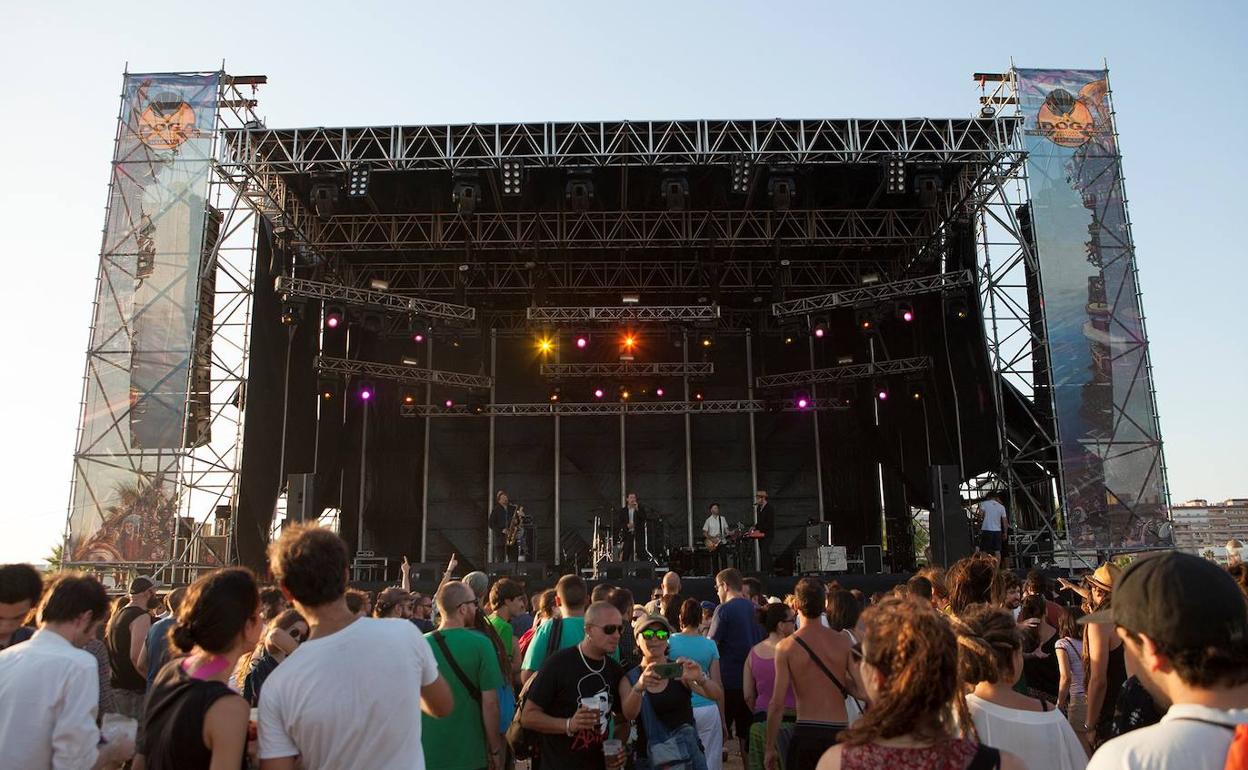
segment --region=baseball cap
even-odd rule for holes
[[[664,616],[656,614],[648,614],[634,622],[633,627],[634,634],[638,634],[646,628],[656,626],[662,627],[670,633],[674,633],[673,629],[668,621]]]
[[[154,588],[158,589],[164,587],[161,583],[151,576],[139,576],[132,580],[129,586],[129,594],[134,595]]]
[[[704,600],[700,604],[701,610],[714,610],[717,605],[713,602]]]
[[[1124,570],[1115,582],[1111,608],[1086,615],[1079,623],[1113,623],[1137,634],[1145,634],[1160,644],[1179,649],[1185,649],[1224,644],[1230,641],[1248,638],[1248,605],[1234,579],[1219,566],[1203,558],[1175,550],[1139,557]]]

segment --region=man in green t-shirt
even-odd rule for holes
[[[427,767],[443,770],[502,770],[504,759],[502,735],[500,731],[498,689],[505,682],[493,644],[485,635],[471,628],[477,609],[477,600],[470,587],[458,581],[448,581],[440,587],[436,597],[441,616],[440,629],[426,635],[434,654],[441,676],[450,684],[454,697],[454,708],[449,716],[436,720],[422,714],[422,743]],[[458,669],[450,664],[452,658]]]
[[[515,655],[514,634],[511,621],[524,612],[526,599],[523,586],[516,581],[508,578],[502,578],[493,585],[489,595],[492,612],[487,618],[497,633],[509,660],[513,662],[513,667],[518,674],[519,667]]]
[[[556,600],[561,616],[542,624],[535,633],[527,649],[523,662],[521,673],[521,684],[537,672],[547,656],[547,648],[551,634],[558,629],[558,643],[553,651],[572,647],[580,643],[584,636],[584,614],[587,603],[588,593],[584,581],[577,575],[564,575],[556,585]]]

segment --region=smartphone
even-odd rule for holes
[[[656,675],[664,679],[673,679],[680,678],[683,673],[684,666],[678,662],[670,662],[657,665],[654,670]]]

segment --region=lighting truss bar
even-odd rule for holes
[[[354,377],[367,377],[409,383],[428,383],[462,388],[487,390],[493,386],[494,381],[492,377],[426,369],[411,366],[352,360],[323,356],[318,356],[313,363],[320,373],[336,374]]]
[[[542,377],[554,379],[599,378],[614,379],[633,377],[704,377],[714,374],[714,364],[710,362],[692,362],[688,364],[679,362],[663,363],[621,363],[574,363],[542,364],[540,370]]]
[[[862,164],[900,155],[909,163],[976,162],[1010,144],[1020,122],[1016,119],[912,119],[714,120],[487,124],[279,129],[257,127],[221,131],[224,164],[263,164],[280,173],[345,171],[350,164],[363,162],[388,170],[466,170],[499,169],[505,159],[521,160],[527,168],[617,165],[679,166],[684,165],[729,165],[745,154],[755,164]]]
[[[784,387],[860,380],[874,377],[923,371],[930,367],[932,361],[926,356],[892,360],[800,371],[757,377],[755,381],[758,388]]]
[[[415,260],[399,262],[337,263],[339,279],[350,286],[367,287],[373,277],[387,281],[392,292],[432,295],[452,295],[461,280],[469,292],[487,291],[493,294],[532,295],[539,272],[543,275],[546,290],[551,293],[567,292],[600,294],[693,292],[705,283],[704,267],[695,261],[630,260],[626,261],[563,261],[546,263],[540,272],[524,261],[473,262],[466,273],[458,270],[460,262],[428,262]],[[871,271],[887,277],[897,266],[881,259],[793,259],[783,268],[775,259],[725,261],[720,267],[718,287],[722,293],[766,295],[776,285],[795,291],[857,286],[860,272]]]
[[[413,297],[402,296],[388,291],[380,291],[280,275],[275,281],[276,292],[301,297],[340,301],[348,304],[372,306],[398,313],[416,313],[427,317],[466,321],[476,320],[476,310],[472,307]]]
[[[809,314],[817,311],[875,303],[891,299],[908,297],[972,285],[973,279],[970,269],[886,283],[876,284],[772,304],[773,314],[778,317]]]
[[[564,403],[499,404],[485,405],[479,412],[465,405],[459,405],[449,408],[420,404],[409,407],[416,417],[431,417],[548,416],[633,414],[638,415],[663,414],[732,414],[768,411],[768,402],[754,400],[695,401],[598,403]],[[802,410],[787,404],[781,411],[789,412],[838,410],[846,407],[831,400],[812,400],[807,408]]]
[[[780,212],[768,210],[644,211],[595,211],[477,212],[468,218],[452,212],[426,213],[337,215],[316,221],[310,245],[328,252],[358,252],[436,250],[470,246],[474,251],[523,248],[634,248],[715,245],[719,247],[748,246],[921,246],[937,223],[932,209],[797,209]]]
[[[619,306],[559,307],[528,307],[527,320],[545,323],[603,323],[624,321],[649,322],[714,321],[720,317],[720,307],[716,305],[643,306],[637,305]]]

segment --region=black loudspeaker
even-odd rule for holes
[[[504,563],[489,563],[486,571],[492,580],[504,577],[523,580],[527,584],[535,583],[545,579],[547,572],[547,565],[543,562],[506,562]]]
[[[929,468],[932,505],[929,518],[929,538],[932,563],[947,566],[960,559],[971,554],[973,549],[969,520],[962,506],[959,490],[960,474],[957,465],[937,465]]]
[[[883,550],[881,545],[862,545],[863,568],[863,572],[868,575],[879,574],[883,573]]]
[[[302,473],[288,475],[287,504],[287,521],[294,522],[303,522],[316,518],[313,508],[315,473]]]
[[[655,568],[650,562],[644,562],[632,561],[630,562],[611,562],[603,565],[604,579],[622,579],[626,577],[641,578],[654,578]]]

